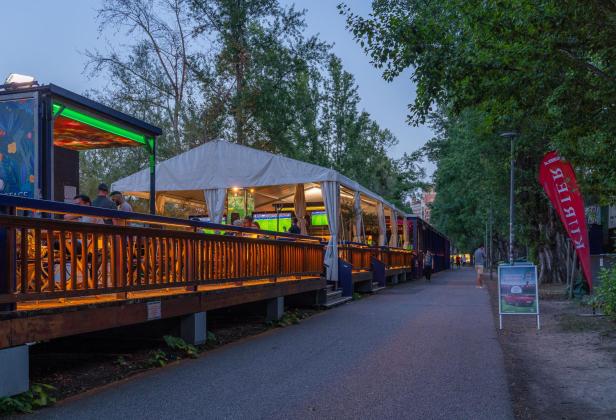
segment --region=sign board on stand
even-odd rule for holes
[[[537,329],[540,329],[540,320],[538,290],[537,279],[537,269],[534,264],[526,262],[512,264],[500,264],[498,268],[499,317],[499,328],[503,328],[502,319],[503,315],[535,315],[537,318]]]

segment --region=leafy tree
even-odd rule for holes
[[[387,153],[398,141],[391,132],[382,128],[364,111],[358,109],[360,100],[355,79],[329,51],[329,46],[314,36],[305,36],[304,11],[281,7],[277,0],[103,0],[99,15],[101,35],[123,28],[133,41],[123,54],[112,46],[106,51],[88,51],[88,69],[92,76],[104,76],[108,81],[106,88],[89,94],[117,109],[137,116],[162,128],[164,133],[158,140],[158,158],[166,159],[214,138],[222,138],[336,169],[401,206],[410,192],[422,185],[423,171],[419,166],[422,157],[416,153],[393,160]],[[92,192],[100,180],[112,181],[142,168],[148,162],[144,149],[89,150],[82,157],[82,187]]]
[[[483,236],[480,221],[472,217],[473,209],[481,207],[483,192],[475,195],[474,190],[482,190],[483,178],[495,177],[489,192],[497,202],[506,202],[507,197],[497,185],[507,165],[507,154],[500,150],[497,134],[501,131],[515,129],[521,133],[516,146],[518,244],[529,244],[531,253],[541,264],[545,281],[563,279],[555,267],[563,266],[566,245],[562,237],[562,230],[536,180],[538,163],[545,152],[555,148],[576,167],[582,188],[587,196],[602,202],[614,202],[614,160],[606,151],[613,149],[615,122],[613,99],[616,86],[615,50],[611,41],[616,33],[616,5],[605,1],[501,0],[492,2],[452,0],[434,1],[397,0],[373,0],[373,14],[366,18],[356,15],[348,6],[339,6],[351,30],[387,79],[395,78],[405,69],[412,68],[412,80],[417,86],[417,97],[409,107],[409,122],[417,124],[435,118],[444,123],[440,138],[429,147],[439,167],[435,176],[438,192],[434,207],[437,218],[454,238],[466,246],[478,243]],[[463,179],[476,180],[472,175],[478,170],[482,176],[478,183],[469,182],[466,188],[470,193],[456,198],[452,187],[455,174]],[[496,236],[505,237],[506,232],[501,224]],[[482,135],[475,135],[483,124],[488,131]],[[468,150],[476,150],[478,154],[469,159]],[[481,150],[487,151],[486,159],[481,158]],[[465,211],[452,214],[456,209]]]
[[[325,54],[327,46],[315,37],[305,38],[302,33],[305,26],[302,11],[281,7],[277,0],[191,0],[192,15],[197,23],[194,34],[205,35],[214,40],[214,57],[217,76],[228,91],[229,111],[233,120],[233,133],[231,138],[239,144],[253,145],[273,151],[288,152],[292,150],[292,141],[289,137],[289,131],[297,111],[289,108],[293,103],[293,92],[297,78],[314,68]]]

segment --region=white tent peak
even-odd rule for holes
[[[396,208],[381,197],[352,180],[331,169],[253,148],[218,139],[210,141],[171,158],[156,165],[156,192],[189,191],[202,191],[207,189],[230,188],[243,188],[299,184],[317,183],[325,181],[334,181],[353,191],[359,191],[368,197],[384,203],[387,207]],[[129,194],[143,195],[149,191],[149,167],[112,183],[112,189]]]

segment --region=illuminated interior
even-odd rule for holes
[[[83,150],[100,148],[121,147],[133,147],[147,144],[147,137],[143,135],[127,129],[111,122],[97,118],[61,104],[53,102],[53,113],[55,117],[54,126],[54,145],[72,150]]]

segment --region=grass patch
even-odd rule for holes
[[[602,317],[580,316],[577,314],[563,314],[557,317],[558,323],[561,329],[566,332],[606,332],[606,319]]]

